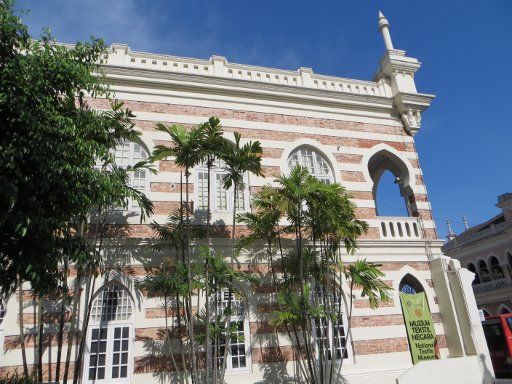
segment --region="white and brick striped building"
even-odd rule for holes
[[[463,367],[461,372],[481,372],[477,355],[486,349],[481,346],[481,332],[474,320],[474,298],[462,299],[470,284],[463,284],[467,272],[441,254],[442,240],[438,239],[415,143],[423,113],[435,96],[417,92],[414,77],[421,63],[392,46],[386,21],[382,16],[378,22],[387,46],[373,81],[365,81],[320,75],[307,68],[291,71],[231,63],[222,57],[214,56],[206,60],[133,52],[126,45],[112,44],[103,67],[117,98],[133,111],[146,148],[131,144],[119,151],[118,156],[128,163],[141,159],[156,145],[168,143],[168,137],[154,128],[158,122],[194,126],[213,116],[219,117],[228,140],[237,130],[245,140],[259,140],[263,148],[264,177],[249,176],[247,193],[243,197],[243,208],[250,210],[250,195],[266,184],[272,184],[275,177],[289,172],[289,163],[313,160],[312,169],[320,175],[344,186],[357,206],[357,217],[368,222],[370,231],[360,239],[358,254],[343,256],[346,263],[361,258],[382,264],[385,279],[393,289],[393,299],[373,311],[368,302],[356,290],[347,359],[342,370],[349,383],[395,383],[397,378],[413,368],[398,292],[404,282],[414,284],[425,290],[433,317],[442,360],[435,361],[439,373],[453,374],[454,367]],[[117,286],[110,286],[123,292],[122,307],[109,320],[112,334],[107,341],[105,369],[115,371],[118,383],[157,383],[160,374],[144,367],[144,338],[155,338],[165,319],[160,299],[137,294],[129,282],[145,273],[142,259],[152,258],[148,245],[156,238],[148,223],[140,223],[136,205],[119,216],[116,226],[124,236],[108,241],[112,254],[124,256]],[[245,343],[236,364],[228,365],[227,382],[257,383],[284,380],[279,374],[292,355],[289,338],[269,326],[269,283],[264,279],[260,286],[252,286],[242,323]],[[140,173],[134,176],[134,185],[145,191],[156,207],[152,219],[163,224],[171,211],[179,205],[179,168],[169,159],[157,163],[158,174]],[[14,294],[5,304],[5,316],[0,315],[0,330],[3,349],[0,353],[0,373],[12,371],[21,364],[18,346],[17,298]],[[410,217],[379,217],[376,207],[376,190],[383,171],[390,171],[398,180]],[[213,221],[220,220],[229,228],[232,224],[228,196],[219,190],[213,194],[214,204]],[[201,192],[201,169],[196,169],[189,189],[197,207],[204,203]],[[248,254],[238,267],[268,273],[267,265],[253,265]],[[96,320],[93,315],[88,344],[104,339],[93,327]],[[35,305],[27,305],[24,317],[26,325],[34,321]],[[108,108],[107,100],[90,100],[92,106],[99,109]],[[216,238],[215,247],[229,248],[229,238]],[[44,361],[52,364],[48,356],[56,353],[49,342]],[[33,344],[28,343],[28,355],[32,356]],[[96,300],[109,299],[106,291]],[[264,366],[277,368],[268,373]],[[400,383],[412,382],[406,376]],[[121,345],[115,352],[114,343]]]

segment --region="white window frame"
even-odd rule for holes
[[[347,357],[331,359],[328,360],[338,362],[343,360],[343,363],[353,363],[353,353],[348,332],[348,318],[346,312],[346,308],[344,300],[338,291],[337,294],[340,301],[340,305],[342,309],[342,324],[345,341],[345,349]],[[332,357],[336,352],[336,348],[332,344],[333,331],[334,327],[331,319],[322,319],[328,321],[327,327],[328,331],[328,335],[329,349]],[[317,337],[317,322],[314,317],[312,320],[312,328],[313,332],[312,336],[317,360],[319,355],[319,345]],[[317,303],[320,305],[324,305],[324,301],[323,296],[325,291],[325,287],[321,287],[322,291],[322,302]],[[318,296],[316,290],[316,286],[311,295],[316,295],[316,299],[318,300]]]
[[[217,206],[217,183],[220,183],[223,176],[227,173],[222,166],[221,162],[217,160],[215,165],[210,169],[210,205],[212,213],[227,213],[232,212],[233,206],[234,188],[232,187],[225,191],[227,200],[226,209],[219,209]],[[206,182],[208,177],[208,170],[205,163],[200,165],[195,168],[194,189],[194,206],[196,210],[198,209],[206,211],[207,206],[200,208],[199,184],[199,173],[204,173],[207,175]],[[250,195],[247,175],[244,175],[244,185],[245,187],[243,191],[238,190],[238,197],[242,193],[244,205],[244,209],[237,208],[237,212],[246,212],[250,211]],[[205,186],[205,198],[207,198],[207,183]],[[219,188],[224,189],[221,183]],[[217,176],[221,177],[219,181],[217,180]]]
[[[303,145],[298,147],[291,151],[288,157],[287,162],[289,170],[290,172],[295,166],[299,165],[305,168],[309,171],[311,175],[322,181],[326,182],[327,184],[331,184],[335,183],[334,171],[332,166],[326,157],[322,153],[312,146],[308,145]],[[304,151],[311,151],[311,155],[313,159],[313,169],[307,166],[305,159],[306,159]],[[328,174],[323,174],[317,171],[317,165],[319,162],[328,169]],[[292,165],[292,158],[297,155],[297,164]]]
[[[91,313],[91,320],[87,331],[86,346],[86,353],[84,354],[82,383],[98,384],[107,383],[127,384],[132,383],[134,358],[134,347],[135,343],[133,319],[133,303],[131,297],[126,289],[122,286],[118,284],[113,284],[102,288],[98,293],[93,302],[93,306],[100,295],[102,296],[104,291],[113,285],[117,285],[119,290],[121,290],[128,296],[130,305],[130,314],[129,318],[120,320],[111,320],[105,321],[103,318],[98,321],[93,321]],[[106,348],[105,373],[104,379],[89,379],[89,375],[92,335],[96,328],[100,333],[102,329],[107,329]],[[112,378],[113,359],[115,332],[116,328],[125,328],[129,329],[127,354],[128,352],[127,365],[127,376],[124,378]]]
[[[243,315],[237,314],[234,309],[230,317],[230,323],[237,323],[241,321],[243,322],[244,347],[245,349],[245,360],[246,366],[244,367],[233,368],[230,344],[229,342],[225,347],[228,352],[226,356],[226,368],[225,370],[226,374],[251,373],[252,371],[252,359],[250,337],[250,324],[246,302],[240,299],[232,301],[232,304],[237,301],[243,305]],[[227,301],[224,296],[229,292],[228,288],[216,293],[221,295],[220,306],[219,311],[223,311],[227,306]]]
[[[128,158],[126,162],[122,162],[118,163],[115,159],[117,167],[125,169],[129,166],[133,166],[140,161],[147,159],[149,155],[145,148],[141,145],[137,143],[131,142],[125,142],[120,145],[129,147],[128,154]],[[149,198],[150,194],[150,177],[151,173],[146,169],[141,169],[143,170],[127,172],[130,180],[130,186],[134,186],[134,180],[135,172],[145,172],[145,177],[144,184],[143,188],[134,188],[142,192]],[[114,208],[114,210],[119,211],[140,212],[140,207],[136,205],[133,199],[128,199],[126,206],[118,207]],[[135,159],[135,145],[139,146],[145,155],[145,158]],[[115,151],[114,152],[114,159],[115,157]]]

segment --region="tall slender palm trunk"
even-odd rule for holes
[[[188,297],[189,309],[189,325],[188,327],[189,331],[190,347],[192,366],[192,383],[196,383],[197,377],[197,360],[195,344],[194,329],[194,323],[192,299],[192,271],[190,249],[191,246],[190,241],[190,218],[191,212],[190,212],[189,189],[189,169],[187,165],[185,169],[186,197],[186,236],[185,240],[186,246],[186,253],[185,251],[187,266]]]
[[[210,308],[209,301],[210,297],[209,284],[209,259],[210,253],[205,262],[205,310],[206,320],[205,324],[206,330],[206,368],[204,382],[205,384],[209,384],[211,367],[211,351],[210,328]],[[211,174],[211,159],[208,157],[207,162],[208,175],[207,173],[207,219],[206,230],[207,246],[210,247],[211,243],[210,225],[211,223],[211,202],[210,204],[211,192],[210,190],[211,184],[210,178]]]
[[[23,317],[24,311],[23,302],[24,304],[23,295],[23,282],[20,281],[19,286],[18,302],[19,308],[19,330],[20,344],[22,356],[23,369],[24,377],[27,378],[29,377],[28,364],[27,362],[26,349],[24,330],[24,321]]]

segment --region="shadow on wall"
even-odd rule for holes
[[[264,375],[262,379],[256,382],[256,384],[299,384],[306,383],[306,381],[297,379],[301,368],[299,367],[294,358],[294,352],[284,353],[282,349],[278,347],[278,335],[275,333],[265,335],[266,341],[265,346],[261,345],[263,352],[259,366],[260,372]],[[349,382],[342,375],[341,370],[343,366],[336,365],[334,368],[334,372],[331,383],[346,384]],[[287,369],[287,365],[291,360],[293,363],[292,375]]]
[[[290,376],[286,368],[286,362],[282,362],[288,360],[279,347],[275,347],[278,345],[278,338],[276,333],[268,334],[267,333],[265,346],[261,345],[262,346],[261,350],[264,351],[261,356],[261,360],[259,364],[259,368],[262,373],[263,377],[260,381],[256,382],[258,384],[285,384],[298,383],[292,376]]]

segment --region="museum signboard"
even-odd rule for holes
[[[421,361],[427,360],[436,359],[436,337],[432,318],[425,293],[412,294],[400,293],[400,299],[403,311],[413,363],[414,364]]]

